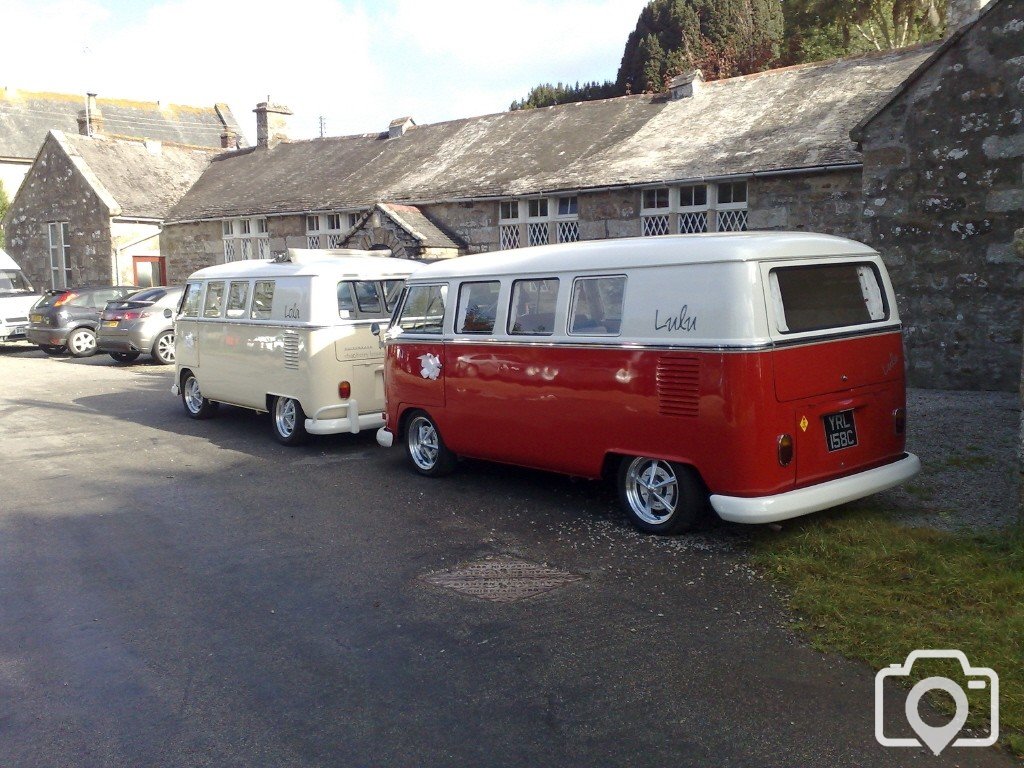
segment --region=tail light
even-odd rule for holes
[[[340,399],[345,400],[349,399],[351,395],[351,387],[350,382],[346,381],[340,381],[338,387],[338,394]]]
[[[905,433],[906,425],[906,412],[905,408],[896,408],[893,412],[893,421],[895,434],[902,435]]]
[[[54,302],[54,306],[61,306],[75,298],[79,295],[77,292],[67,292],[62,295]]]
[[[777,444],[778,459],[780,466],[788,466],[792,461],[794,453],[794,442],[791,434],[783,434],[778,437]]]

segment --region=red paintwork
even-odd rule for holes
[[[712,352],[455,342],[390,342],[385,371],[388,427],[396,433],[401,415],[411,408],[425,409],[435,421],[447,446],[457,454],[588,477],[600,477],[608,454],[657,457],[695,466],[712,493],[741,496],[772,495],[898,459],[904,451],[904,437],[894,433],[892,411],[905,406],[901,336],[897,332],[821,342],[789,348],[752,352]],[[694,366],[693,415],[659,414],[658,364],[666,360]],[[826,450],[822,415],[853,408],[859,445],[832,453]],[[795,460],[785,468],[777,463],[777,438],[785,432],[795,436]],[[441,374],[435,381],[422,377],[420,355],[431,353],[442,359]],[[798,425],[806,417],[806,432]]]

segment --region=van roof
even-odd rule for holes
[[[569,244],[549,245],[469,255],[424,266],[414,276],[419,280],[546,272],[621,270],[625,268],[700,263],[773,260],[796,258],[878,255],[873,249],[856,241],[829,235],[800,232],[774,232],[721,233],[593,240]]]
[[[326,256],[321,259],[303,259],[300,263],[275,261],[266,259],[236,261],[204,268],[193,273],[189,279],[226,279],[235,278],[244,279],[264,277],[270,278],[291,276],[324,275],[334,279],[380,279],[403,278],[422,266],[421,262],[391,257],[363,256]]]

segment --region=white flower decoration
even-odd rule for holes
[[[422,362],[421,372],[421,376],[428,379],[435,380],[439,377],[441,369],[441,362],[439,357],[431,353],[427,353],[417,358]]]

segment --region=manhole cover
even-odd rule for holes
[[[579,576],[550,567],[506,556],[494,556],[470,563],[449,571],[428,574],[420,578],[435,586],[446,588],[466,595],[497,602],[511,602],[532,597],[580,580]]]

